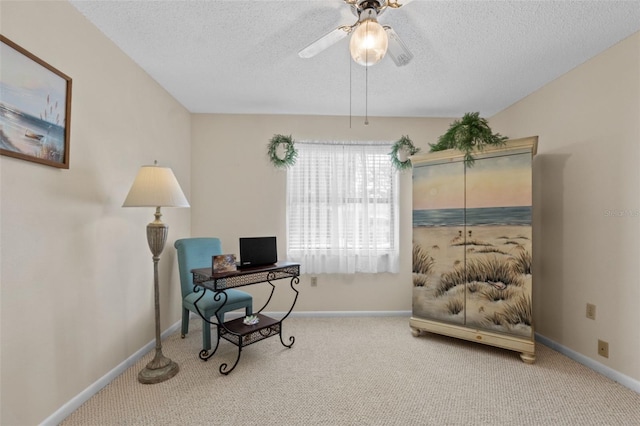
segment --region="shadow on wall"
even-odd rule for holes
[[[555,330],[560,333],[564,329],[561,325],[563,305],[564,248],[563,231],[564,168],[571,154],[538,154],[534,157],[533,168],[533,275],[535,281],[533,287],[534,318],[536,331],[554,340],[563,341],[563,335],[550,335],[548,330]]]

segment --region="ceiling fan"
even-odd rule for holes
[[[311,58],[352,33],[350,48],[351,55],[354,61],[364,66],[370,66],[378,62],[388,53],[391,58],[397,66],[404,66],[410,62],[413,56],[394,30],[389,25],[381,26],[376,19],[389,8],[398,9],[413,0],[402,0],[402,4],[395,0],[342,0],[351,7],[351,11],[359,19],[352,25],[343,25],[331,31],[306,47],[298,53],[301,58]]]

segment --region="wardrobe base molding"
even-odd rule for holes
[[[418,337],[423,331],[476,342],[509,350],[520,352],[520,357],[522,361],[528,364],[533,364],[535,361],[535,340],[523,339],[512,336],[481,330],[468,328],[463,326],[427,320],[419,318],[411,317],[409,324],[414,337]]]

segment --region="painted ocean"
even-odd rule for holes
[[[45,120],[25,113],[9,107],[4,104],[0,104],[0,146],[4,149],[29,155],[42,158],[52,157],[47,159],[55,161],[62,161],[64,153],[64,128]],[[46,151],[49,155],[46,157],[42,153]],[[43,147],[49,148],[43,151]]]
[[[464,209],[460,208],[444,209],[413,210],[413,227],[418,227],[463,226],[512,225],[531,225],[532,219],[532,206],[518,206],[516,207],[506,207],[472,208]]]

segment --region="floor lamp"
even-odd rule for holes
[[[183,193],[175,176],[170,168],[160,167],[156,163],[152,166],[142,166],[136,177],[122,207],[156,207],[155,220],[147,225],[147,238],[149,247],[151,251],[154,267],[155,326],[156,349],[155,356],[138,375],[139,382],[147,384],[158,383],[169,379],[177,374],[179,370],[178,364],[163,355],[160,334],[160,316],[158,270],[158,263],[165,244],[168,232],[168,226],[161,221],[161,207],[189,207],[189,203]]]

